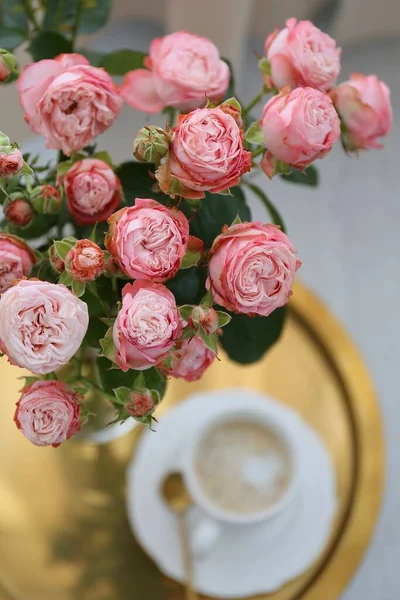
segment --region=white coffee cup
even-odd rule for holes
[[[299,469],[297,453],[294,441],[290,433],[285,426],[285,422],[265,410],[247,410],[242,408],[215,413],[205,420],[187,443],[182,460],[182,469],[186,484],[194,502],[194,506],[190,513],[191,536],[191,544],[192,552],[198,557],[208,552],[218,539],[224,527],[229,526],[242,526],[268,522],[273,523],[285,513],[290,512],[289,507],[294,503],[299,485]],[[207,495],[199,481],[195,464],[200,444],[211,430],[231,422],[236,424],[241,422],[262,426],[275,435],[286,450],[286,454],[290,462],[290,480],[282,495],[274,504],[259,512],[243,513],[236,513],[225,510],[213,502]]]

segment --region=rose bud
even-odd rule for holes
[[[89,225],[98,222],[106,221],[119,206],[121,201],[121,182],[109,165],[101,160],[88,158],[75,163],[62,179],[67,200],[68,208],[76,222],[81,225]]]
[[[2,294],[0,301],[0,348],[7,356],[11,364],[22,367],[36,374],[46,374],[56,370],[70,361],[81,345],[89,324],[88,308],[85,302],[76,297],[68,288],[63,285],[33,279],[31,280],[22,280]]]
[[[13,235],[4,233],[0,233],[0,295],[11,287],[13,283],[25,277],[29,277],[36,262],[36,258],[33,250],[21,239]]]
[[[341,84],[331,92],[331,96],[344,126],[342,132],[342,139],[344,147],[349,151],[356,151],[360,149],[377,148],[383,147],[378,138],[386,136],[392,128],[392,110],[390,100],[390,91],[387,85],[374,75],[367,76],[359,74],[352,74],[350,80]]]
[[[34,219],[35,213],[32,207],[30,202],[23,197],[19,196],[14,198],[9,202],[7,202],[4,210],[5,218],[13,224],[19,227],[24,227],[28,225]]]
[[[243,148],[243,131],[238,125],[233,116],[218,108],[210,109],[204,108],[179,117],[177,126],[173,129],[170,150],[166,162],[158,168],[155,174],[161,190],[173,196],[180,195],[190,199],[200,199],[205,197],[205,191],[216,193],[223,191],[238,184],[242,175],[251,169],[251,153]]]
[[[122,305],[113,327],[113,337],[117,353],[115,359],[120,368],[124,371],[130,369],[143,370],[154,366],[165,358],[182,331],[182,324],[174,295],[162,284],[138,280],[133,284],[126,284],[122,292]]]
[[[269,177],[278,172],[277,162],[281,161],[298,169],[303,169],[317,159],[326,155],[340,136],[340,121],[332,102],[328,95],[312,88],[298,88],[289,93],[282,93],[270,99],[264,107],[262,125],[267,152],[261,166]]]
[[[265,46],[265,53],[270,65],[270,74],[265,83],[270,86],[271,84],[277,88],[288,86],[292,89],[309,86],[322,91],[327,91],[333,87],[340,70],[340,58],[341,50],[336,46],[336,42],[328,35],[320,30],[309,21],[298,21],[294,18],[286,20],[286,27],[281,30],[277,30],[266,39]]]
[[[200,305],[193,308],[191,315],[192,320],[195,325],[199,325],[203,328],[207,335],[214,333],[218,328],[218,315],[214,308],[204,305]]]
[[[143,390],[134,390],[131,392],[129,397],[125,402],[124,406],[127,413],[140,422],[147,422],[151,421],[151,417],[160,401],[160,395],[154,390],[145,389]]]
[[[230,78],[229,67],[220,57],[218,49],[210,40],[183,31],[179,31],[153,40],[150,47],[150,56],[146,57],[145,62],[146,69],[136,69],[127,73],[120,90],[122,98],[134,108],[149,113],[157,113],[167,106],[177,107],[181,112],[186,112],[205,105],[208,99],[215,103],[223,98],[228,88]]]
[[[0,147],[0,178],[7,178],[13,176],[17,174],[22,170],[24,166],[24,162],[22,154],[20,150],[11,146],[7,147]]]
[[[167,358],[160,367],[165,374],[178,378],[182,378],[190,382],[195,381],[201,378],[204,372],[213,362],[217,355],[210,349],[206,345],[198,335],[191,338],[178,341],[173,349],[169,354]]]
[[[48,148],[62,150],[67,157],[88,145],[111,126],[121,110],[123,101],[116,86],[107,72],[103,69],[90,66],[86,58],[78,54],[69,55],[64,54],[54,59],[45,59],[29,65],[24,68],[17,82],[21,103],[25,111],[25,119],[33,132],[44,136]]]
[[[65,258],[65,270],[75,281],[84,282],[93,281],[103,273],[105,266],[104,252],[97,244],[87,239],[83,239],[77,241],[73,247],[68,252]]]
[[[64,262],[59,255],[56,248],[55,244],[53,244],[49,247],[48,251],[50,262],[55,271],[59,273],[63,272],[65,269],[65,264]]]
[[[272,225],[264,225],[260,222],[246,222],[231,226],[216,238],[210,251],[209,274],[206,283],[207,290],[212,290],[214,302],[225,307],[232,312],[253,315],[268,316],[277,308],[286,304],[290,296],[294,276],[301,263],[296,257],[296,252],[287,235]]]
[[[60,211],[61,205],[61,197],[57,189],[51,185],[43,185],[33,188],[30,198],[32,204],[36,212],[43,214],[56,214]]]
[[[139,279],[163,282],[173,277],[179,269],[186,252],[189,236],[189,223],[184,213],[174,208],[168,208],[152,199],[144,199],[136,198],[134,206],[123,208],[109,218],[108,222],[110,226],[105,242],[107,249],[119,262],[121,268],[126,275],[133,279]]]
[[[7,50],[3,49],[0,49],[0,81],[5,81],[9,76],[15,69],[16,65],[16,59],[14,55]]]
[[[159,164],[162,158],[164,158],[168,152],[170,143],[170,135],[160,128],[153,126],[147,126],[140,129],[134,140],[134,148],[133,153],[136,159],[141,162],[146,162]]]
[[[81,426],[80,415],[82,397],[63,381],[55,380],[39,380],[25,387],[21,397],[16,406],[14,421],[25,437],[36,446],[51,446],[56,447],[79,431]]]

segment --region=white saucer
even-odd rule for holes
[[[224,528],[223,533],[207,555],[194,560],[194,580],[196,590],[202,594],[222,598],[234,598],[273,592],[302,573],[318,558],[327,541],[337,506],[334,469],[329,455],[318,435],[295,411],[280,403],[253,391],[236,389],[195,394],[162,417],[156,432],[147,431],[142,437],[128,470],[128,484],[127,507],[129,520],[138,541],[166,575],[183,583],[184,576],[176,518],[164,503],[159,493],[161,482],[167,472],[179,468],[180,457],[185,447],[185,440],[209,413],[225,412],[228,407],[264,410],[283,419],[287,428],[292,434],[298,450],[301,482],[297,507],[286,515],[284,521],[247,526],[232,526]]]

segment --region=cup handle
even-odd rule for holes
[[[217,541],[222,531],[222,525],[212,518],[206,515],[196,507],[192,507],[189,512],[188,516],[190,536],[190,546],[193,556],[200,558],[208,553]]]

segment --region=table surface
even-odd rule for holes
[[[399,596],[398,558],[400,551],[400,520],[398,516],[400,501],[400,446],[398,435],[398,425],[400,418],[400,380],[398,364],[398,341],[400,333],[400,281],[398,259],[400,252],[400,217],[398,152],[400,131],[396,116],[400,108],[400,74],[399,70],[400,40],[373,41],[342,49],[342,81],[352,72],[377,73],[391,88],[395,119],[393,131],[385,143],[385,150],[365,152],[358,159],[346,156],[338,144],[328,157],[318,163],[321,179],[320,187],[315,190],[274,180],[270,183],[262,173],[255,178],[282,212],[288,227],[289,234],[303,262],[299,275],[327,304],[342,321],[364,356],[374,379],[381,402],[388,447],[387,491],[376,533],[364,561],[343,596],[343,600],[396,600]],[[115,161],[130,159],[133,135],[145,123],[163,123],[160,119],[138,113],[126,106],[115,126],[104,135],[101,144],[111,151]],[[137,26],[127,22],[110,27],[97,39],[96,46],[106,50],[121,47],[147,48],[150,40],[161,33],[155,25]],[[250,40],[245,78],[241,86],[243,100],[247,102],[259,91],[261,83],[253,51],[262,52],[262,40]],[[255,198],[250,200],[254,218],[265,220],[265,212]]]

